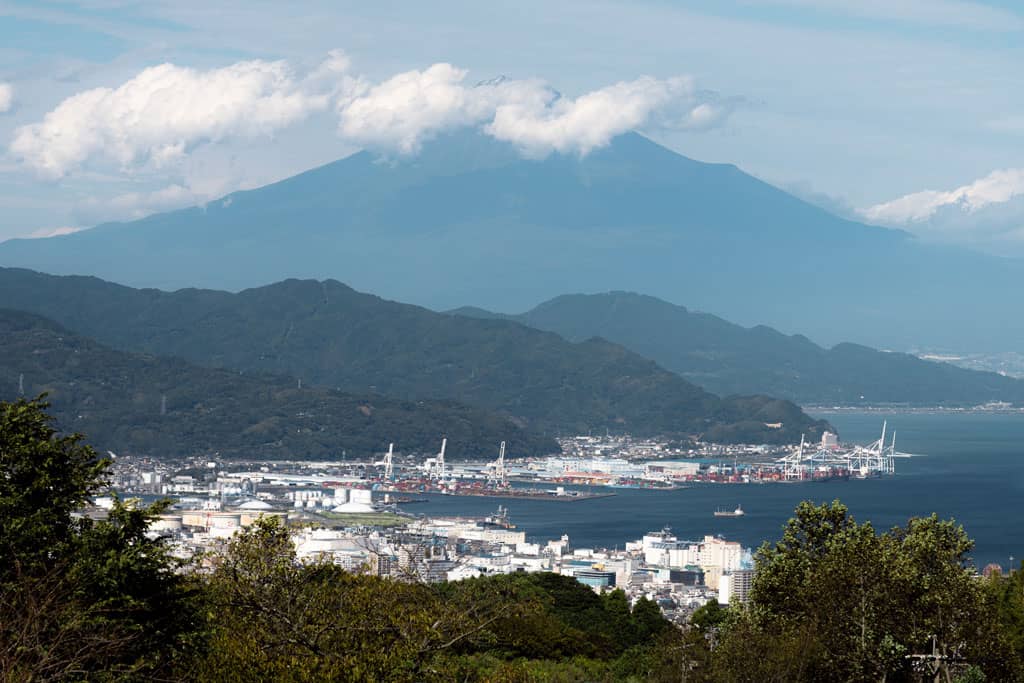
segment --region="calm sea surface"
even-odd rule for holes
[[[822,502],[840,499],[859,521],[871,521],[877,530],[903,524],[911,517],[937,513],[943,518],[955,518],[977,543],[973,557],[979,568],[992,561],[1007,567],[1010,557],[1024,557],[1024,415],[983,413],[972,414],[922,413],[883,414],[875,412],[821,415],[837,427],[844,442],[868,443],[878,438],[884,418],[897,433],[897,450],[927,455],[923,457],[896,461],[897,475],[880,480],[764,485],[703,484],[679,490],[664,492],[617,489],[614,497],[569,503],[431,496],[428,504],[410,506],[409,511],[431,515],[482,515],[493,511],[499,503],[508,505],[512,519],[533,540],[546,540],[567,533],[576,547],[619,547],[646,532],[668,526],[681,538],[696,539],[706,534],[718,534],[756,548],[763,541],[776,539],[799,500]],[[712,512],[719,507],[733,508],[740,503],[748,514],[741,518],[714,518]]]

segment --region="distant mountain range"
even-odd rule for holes
[[[238,192],[205,205],[45,240],[12,240],[0,245],[0,264],[63,274],[89,274],[138,286],[243,289],[286,278],[340,278],[361,290],[442,310],[466,304],[513,312],[568,291],[636,290],[719,313],[745,325],[763,322],[831,344],[846,340],[889,348],[942,347],[978,352],[1018,350],[1024,335],[1024,303],[1012,295],[1024,280],[1024,262],[923,244],[906,233],[843,220],[748,175],[733,166],[693,161],[632,133],[584,157],[556,154],[542,160],[523,159],[510,145],[470,133],[437,138],[413,158],[382,159],[366,151],[260,189]]]
[[[128,288],[92,278],[51,276],[20,269],[0,269],[0,290],[7,301],[119,349],[179,357],[198,365],[298,377],[304,382],[361,394],[372,392],[407,400],[449,399],[505,415],[524,428],[553,435],[608,429],[640,435],[698,435],[717,442],[773,443],[798,441],[802,432],[815,439],[828,424],[808,417],[793,403],[762,396],[721,399],[621,346],[596,338],[573,344],[557,335],[509,321],[450,316],[360,293],[335,281],[287,281],[238,293],[190,289],[172,293]]]
[[[788,336],[766,326],[745,328],[710,314],[694,312],[650,296],[624,292],[602,294],[560,296],[519,315],[504,315],[473,308],[455,309],[452,314],[489,319],[507,319],[559,334],[572,342],[598,336],[631,349],[691,381],[719,394],[762,393],[782,397],[807,405],[847,405],[893,403],[920,405],[974,405],[992,401],[1004,401],[1024,405],[1024,381],[993,373],[968,370],[945,363],[925,361],[909,354],[885,352],[846,342],[827,350],[801,335]]]
[[[345,456],[365,460],[370,454],[384,450],[392,440],[404,452],[436,453],[441,435],[447,435],[450,457],[493,457],[501,440],[507,440],[509,453],[524,455],[558,452],[557,443],[494,414],[448,401],[401,401],[377,395],[358,396],[306,385],[300,388],[294,379],[197,367],[184,361],[113,350],[32,314],[0,308],[0,400],[16,399],[20,383],[26,397],[48,392],[61,431],[86,433],[89,443],[103,450],[156,457],[211,456],[262,459],[339,459]]]

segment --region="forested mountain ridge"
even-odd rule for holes
[[[691,381],[719,394],[762,393],[782,397],[802,404],[843,405],[898,403],[933,406],[940,405],[969,406],[996,400],[1024,404],[1024,381],[993,373],[964,369],[945,363],[927,361],[905,353],[879,351],[859,344],[843,343],[827,349],[800,335],[786,335],[764,325],[746,328],[710,314],[692,311],[648,295],[617,291],[608,293],[563,295],[540,304],[521,315],[504,315],[469,307],[454,309],[451,314],[490,319],[508,319],[559,334],[571,341],[600,336],[640,354]]]
[[[595,338],[573,344],[556,335],[505,320],[479,320],[442,314],[360,293],[338,282],[290,280],[234,294],[207,290],[137,290],[92,278],[52,276],[18,269],[0,269],[0,288],[19,308],[52,318],[66,326],[119,348],[180,357],[201,365],[290,375],[306,382],[357,393],[376,392],[407,399],[446,398],[506,414],[520,424],[552,434],[609,429],[640,434],[696,435],[716,441],[765,443],[798,441],[803,433],[812,438],[826,428],[825,422],[812,420],[792,403],[762,396],[721,399],[620,346]]]
[[[62,430],[88,433],[97,447],[119,453],[168,457],[218,454],[223,457],[319,459],[357,458],[385,450],[391,441],[403,452],[434,453],[443,435],[448,437],[448,454],[454,458],[492,456],[501,440],[507,441],[509,453],[526,456],[559,451],[557,443],[497,415],[449,401],[406,401],[370,394],[358,396],[324,388],[304,386],[290,378],[198,367],[181,360],[113,350],[36,315],[0,308],[0,400],[16,399],[20,383],[27,396],[46,392]]]

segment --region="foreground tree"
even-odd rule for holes
[[[107,484],[108,462],[83,443],[80,436],[59,436],[45,411],[48,406],[42,399],[0,402],[0,615],[0,680],[127,680],[170,676],[174,660],[186,657],[198,640],[201,624],[195,593],[161,541],[146,536],[150,520],[163,509],[162,504],[140,509],[116,500],[107,518],[96,521],[74,514]]]
[[[0,560],[0,583],[18,575],[28,573],[67,553],[79,535],[81,525],[71,514],[80,509],[107,484],[105,476],[110,461],[99,458],[91,448],[83,444],[81,435],[58,436],[45,410],[49,405],[39,399],[31,401],[23,400],[12,403],[0,402],[0,546]]]
[[[499,619],[523,613],[528,607],[497,584],[472,593],[450,593],[444,601],[435,587],[421,583],[395,581],[349,572],[327,562],[297,562],[288,528],[276,518],[264,518],[236,536],[223,554],[214,558],[214,570],[208,582],[210,601],[215,615],[209,653],[194,673],[199,680],[264,680],[297,681],[344,680],[415,681],[443,677],[442,656],[487,639],[487,629]]]
[[[210,647],[191,674],[197,680],[220,681],[276,680],[285,681],[517,681],[550,680],[564,681],[675,680],[682,659],[676,630],[661,616],[654,604],[643,600],[631,609],[621,590],[600,596],[571,577],[549,574],[517,574],[478,578],[449,584],[427,584],[386,579],[348,572],[327,563],[297,561],[288,528],[277,519],[268,517],[237,535],[222,553],[213,557],[208,585],[213,623]]]
[[[1021,674],[1019,664],[1001,632],[994,608],[967,557],[973,545],[961,527],[935,517],[917,518],[885,534],[877,534],[870,524],[858,524],[838,501],[828,505],[800,504],[778,543],[764,546],[756,553],[757,570],[750,609],[730,622],[714,655],[716,675],[722,680],[838,680],[851,681],[914,680],[935,664],[961,674],[972,667],[992,680],[1017,680]]]
[[[985,582],[985,588],[993,609],[997,615],[1000,629],[1019,660],[1024,661],[1024,561],[1015,569],[1011,567],[1009,575],[1005,576],[998,573],[991,575]]]

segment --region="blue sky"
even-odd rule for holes
[[[1024,2],[950,0],[777,0],[538,2],[223,2],[98,0],[78,2],[0,2],[0,239],[78,228],[208,200],[234,190],[264,184],[374,144],[414,153],[419,134],[451,125],[497,126],[491,116],[445,104],[431,121],[386,128],[358,117],[376,115],[408,93],[391,79],[410,70],[456,99],[466,96],[458,87],[503,74],[521,85],[543,80],[548,90],[528,89],[532,98],[556,88],[573,107],[551,104],[503,127],[530,154],[552,149],[585,154],[581,129],[573,141],[552,139],[556,115],[590,123],[589,92],[619,104],[624,94],[609,87],[622,82],[643,111],[608,127],[633,125],[682,154],[703,160],[727,162],[851,217],[906,228],[930,239],[958,243],[1003,254],[1024,254]],[[352,87],[379,97],[350,106],[338,103]],[[435,64],[452,64],[455,72],[428,71]],[[173,64],[157,74],[144,70]]]

